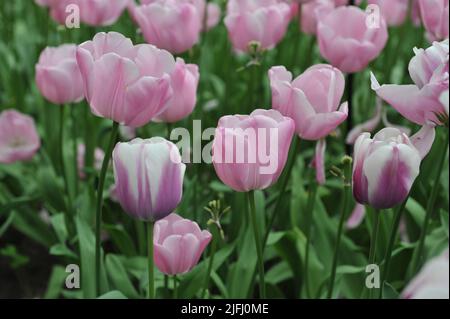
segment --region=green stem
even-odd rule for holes
[[[102,165],[98,184],[97,193],[96,217],[95,224],[95,234],[96,238],[95,257],[96,288],[97,295],[100,295],[101,291],[100,282],[100,276],[101,254],[101,228],[102,218],[103,196],[103,192],[105,179],[109,163],[113,148],[117,138],[119,125],[116,121],[113,124],[109,142],[106,150]]]
[[[247,193],[248,197],[249,213],[253,229],[254,236],[257,253],[259,273],[259,280],[260,298],[265,299],[266,297],[265,287],[264,264],[262,246],[261,244],[259,230],[257,222],[255,205],[254,190]]]
[[[314,179],[313,174],[311,174],[310,183],[311,187],[310,191],[308,195],[308,199],[306,209],[306,216],[305,235],[307,240],[306,245],[305,257],[304,266],[304,280],[306,289],[306,293],[309,298],[311,296],[309,284],[309,261],[311,238],[311,233],[313,222],[313,214],[317,189],[317,184]]]
[[[432,180],[434,184],[428,201],[427,206],[425,218],[423,223],[418,245],[414,252],[412,264],[412,270],[411,274],[416,273],[420,266],[423,257],[423,253],[426,235],[437,197],[440,185],[440,178],[445,161],[447,153],[449,141],[449,134],[448,130],[445,130],[445,142],[441,150],[438,166],[433,179]]]
[[[271,230],[273,226],[278,212],[291,175],[294,166],[301,140],[296,137],[294,137],[291,148],[292,150],[289,157],[288,162],[285,169],[286,173],[283,178],[281,184],[280,191],[278,195],[276,203],[265,233],[262,244],[263,250],[264,250]]]
[[[166,294],[166,296],[170,296],[169,291],[169,279],[168,275],[164,274],[164,286]]]
[[[329,288],[328,295],[328,299],[332,299],[335,280],[339,252],[339,248],[341,239],[344,222],[346,218],[348,207],[350,200],[352,188],[351,182],[352,176],[352,164],[351,159],[345,162],[344,173],[344,180],[343,201],[339,223],[336,242],[332,266],[332,270],[330,278]]]
[[[71,110],[71,116],[72,126],[71,124],[72,129],[73,147],[73,159],[74,179],[74,190],[75,196],[77,195],[79,190],[78,187],[78,162],[77,157],[78,153],[77,148],[78,147],[77,142],[77,135],[76,120],[76,116],[75,109],[72,104],[72,106],[70,106]]]
[[[60,109],[60,116],[59,139],[59,146],[60,168],[61,174],[64,182],[64,186],[67,197],[66,212],[65,218],[66,224],[67,229],[71,237],[75,234],[74,227],[73,214],[72,199],[69,184],[65,168],[64,153],[64,143],[65,145],[64,136],[64,132],[65,106],[61,104]]]
[[[376,257],[376,246],[380,223],[380,213],[378,210],[374,210],[373,213],[374,214],[373,219],[371,242],[369,257],[369,264],[371,265],[375,263]],[[372,290],[374,289],[370,289],[369,292],[369,299],[372,299]]]
[[[148,261],[147,263],[148,267],[148,298],[150,299],[154,299],[155,297],[154,280],[154,263],[153,252],[154,248],[153,239],[153,234],[154,222],[151,222],[151,221],[146,223],[147,227],[147,245],[148,255],[147,253]]]
[[[177,280],[177,276],[175,275],[173,275],[173,299],[178,299],[178,291]]]
[[[211,273],[215,255],[217,243],[216,239],[213,237],[211,246],[211,250],[208,265],[207,272],[205,277],[205,281],[203,289],[201,296],[202,299],[205,298],[206,291],[209,287],[209,280]]]
[[[384,259],[384,265],[381,280],[381,286],[379,294],[379,298],[381,299],[383,295],[383,290],[384,284],[388,277],[391,257],[392,256],[392,252],[396,237],[397,237],[397,233],[403,212],[409,197],[409,195],[404,202],[396,209],[393,222],[390,231],[390,236],[387,248]]]

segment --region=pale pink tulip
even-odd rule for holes
[[[248,52],[250,43],[254,42],[258,42],[261,49],[272,49],[282,38],[287,30],[291,15],[291,10],[289,5],[284,2],[277,0],[229,0],[227,7],[227,14],[225,18],[225,24],[228,30],[228,33],[235,50],[239,52]]]
[[[12,110],[6,110],[0,113],[0,163],[7,164],[13,163],[19,161],[29,160],[33,157],[40,147],[40,139],[37,132],[33,118],[27,115],[23,114],[11,109]]]
[[[381,99],[377,98],[376,108],[375,113],[371,118],[364,122],[355,126],[348,134],[346,138],[346,143],[350,145],[353,145],[358,137],[363,133],[365,132],[372,133],[377,127],[381,121],[382,117],[382,113],[383,107]]]
[[[193,269],[198,263],[203,252],[213,237],[207,230],[201,230],[197,223],[181,217],[174,213],[155,223],[154,230],[154,259],[156,267],[163,273],[169,275],[174,275],[186,273]]]
[[[78,144],[77,151],[77,161],[78,175],[81,179],[85,179],[86,178],[85,167],[85,155],[86,153],[85,144]],[[94,168],[98,171],[100,171],[104,157],[105,154],[104,154],[103,150],[99,148],[95,148],[94,153]]]
[[[131,0],[77,0],[80,7],[80,15],[81,21],[89,25],[94,26],[108,26],[114,24],[118,19],[126,8]]]
[[[39,90],[46,99],[55,104],[75,103],[83,100],[83,82],[76,59],[76,45],[68,44],[57,47],[47,47],[41,54],[35,68],[36,72],[36,83]]]
[[[358,227],[362,222],[366,213],[364,205],[357,203],[354,208],[351,214],[346,223],[346,228],[349,229],[354,229]]]
[[[295,121],[296,128],[296,132],[301,138],[309,140],[318,140],[325,137],[337,128],[340,124],[346,120],[348,112],[347,103],[343,103],[340,107],[340,101],[344,91],[345,84],[345,80],[341,71],[329,65],[314,65],[308,69],[293,81],[291,73],[281,66],[272,67],[269,71],[269,75],[272,92],[272,107]]]
[[[347,73],[351,73],[358,72],[366,68],[369,63],[378,57],[387,42],[388,36],[386,23],[382,17],[377,26],[372,26],[367,24],[367,16],[365,12],[359,8],[352,6],[343,6],[335,9],[331,12],[320,19],[317,29],[317,33],[320,51],[323,57],[340,70]]]
[[[403,116],[409,120],[420,125],[430,122],[437,124],[442,124],[440,118],[447,117],[445,110],[439,99],[442,93],[449,88],[449,47],[448,40],[440,43],[436,42],[430,47],[425,50],[419,49],[414,49],[416,56],[409,62],[409,72],[411,77],[415,84],[409,85],[380,85],[372,73],[372,89],[376,91],[377,95],[391,105]]]
[[[175,60],[169,52],[158,49],[151,45],[145,44],[134,46],[131,40],[118,33],[112,32],[108,33],[98,33],[93,40],[81,44],[77,50],[77,60],[83,77],[85,96],[94,115],[111,119],[121,124],[133,127],[143,126],[165,110],[173,93],[170,84],[170,74],[175,68]]]
[[[382,15],[386,22],[390,26],[398,26],[404,23],[408,14],[409,0],[368,0],[368,4],[377,5],[380,9]]]
[[[335,2],[328,0],[316,0],[302,5],[301,10],[300,26],[302,31],[307,34],[316,34],[317,28],[318,20],[326,15],[332,11],[335,7]]]
[[[224,116],[219,121],[212,148],[213,152],[213,163],[217,174],[223,183],[238,192],[246,192],[252,190],[268,188],[277,181],[285,165],[295,127],[294,123],[290,118],[282,116],[277,110],[255,110],[249,115]]]
[[[423,24],[431,41],[438,41],[448,39],[449,35],[449,0],[417,0],[419,1],[421,17]]]

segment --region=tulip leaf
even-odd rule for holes
[[[108,292],[104,294],[97,298],[100,299],[127,299],[127,298],[122,292],[115,290]]]
[[[105,264],[109,280],[110,278],[110,286],[119,290],[128,298],[139,298],[139,294],[134,287],[123,265],[120,260],[117,256],[112,254],[107,254]]]

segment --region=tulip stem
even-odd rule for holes
[[[96,238],[95,257],[96,290],[98,296],[101,292],[100,281],[100,276],[101,254],[101,229],[102,217],[103,195],[104,184],[107,171],[114,144],[115,144],[117,138],[119,125],[116,121],[113,124],[111,133],[103,161],[99,178],[97,192],[97,197],[95,233]]]
[[[306,291],[306,295],[309,297],[311,296],[309,284],[309,260],[311,240],[311,233],[313,222],[313,213],[315,205],[315,201],[318,185],[314,179],[313,174],[311,174],[310,181],[310,188],[307,202],[306,211],[305,234],[307,240],[305,249],[304,272],[304,279]]]
[[[426,213],[421,232],[418,244],[414,252],[413,256],[411,274],[413,274],[419,269],[423,257],[423,253],[426,235],[437,197],[439,191],[440,183],[440,178],[445,161],[447,153],[449,141],[449,134],[448,130],[445,130],[445,141],[442,148],[437,168],[435,172],[434,178],[432,180],[434,185],[433,186],[427,205]]]
[[[381,299],[383,295],[384,284],[387,279],[389,272],[390,263],[392,252],[396,237],[397,237],[397,233],[403,212],[409,197],[409,195],[404,202],[396,209],[393,222],[390,231],[390,236],[387,248],[384,259],[384,268],[381,277],[381,285],[379,295],[379,299]]]
[[[260,298],[264,299],[266,298],[265,285],[264,265],[262,245],[261,244],[259,230],[257,222],[256,212],[255,205],[254,191],[250,191],[246,194],[248,195],[249,213],[253,229],[255,244],[257,253],[259,272],[259,282]]]
[[[153,249],[154,251],[153,234],[154,222],[150,221],[146,223],[147,229],[147,245],[148,255],[147,253],[148,261],[147,263],[148,267],[148,298],[150,299],[154,299],[155,297],[154,280],[154,260],[153,256],[154,254]]]
[[[289,157],[288,162],[285,169],[286,173],[283,178],[281,184],[280,191],[277,198],[272,215],[269,221],[264,237],[262,247],[264,251],[265,246],[274,223],[280,206],[290,178],[295,163],[296,157],[301,140],[294,137],[291,148],[292,150]]]
[[[333,258],[332,269],[329,286],[328,299],[332,299],[335,280],[339,252],[339,248],[341,239],[344,222],[346,218],[349,203],[351,195],[352,186],[351,182],[352,176],[352,162],[350,158],[344,162],[344,177],[343,202],[341,210],[341,214],[339,223],[336,242],[334,254]]]
[[[347,92],[348,106],[347,127],[347,135],[353,128],[353,86],[354,74],[350,73],[347,76]],[[351,151],[352,149],[351,145],[346,145],[346,151],[347,155],[351,155]]]
[[[369,264],[371,265],[375,263],[376,257],[376,246],[380,223],[380,211],[374,209],[373,214],[373,220],[371,242],[370,250],[369,255]],[[372,287],[369,291],[369,299],[372,299],[372,292],[373,288]]]
[[[74,191],[75,197],[77,196],[78,192],[78,173],[77,148],[77,140],[76,121],[76,117],[75,108],[72,106],[70,106],[71,110],[72,131],[73,145],[73,157],[74,163],[73,161],[74,171]]]
[[[214,260],[214,258],[216,250],[217,242],[214,236],[213,236],[212,240],[210,253],[207,271],[205,279],[205,282],[201,296],[202,299],[205,298],[206,291],[209,287],[209,280],[211,273]]]
[[[175,275],[172,276],[173,280],[173,299],[178,299],[178,291],[177,280],[177,276]]]

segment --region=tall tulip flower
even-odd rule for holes
[[[369,63],[377,57],[383,49],[387,41],[388,37],[386,22],[381,17],[374,26],[367,23],[367,16],[365,12],[359,8],[354,6],[343,6],[335,9],[331,12],[320,19],[317,29],[317,33],[320,51],[323,57],[336,67],[346,73],[353,73],[358,72],[366,68]]]
[[[39,90],[46,99],[55,104],[61,104],[77,102],[83,99],[83,82],[79,68],[76,59],[76,45],[68,44],[57,47],[48,47],[42,52],[36,65],[36,83]]]
[[[444,107],[440,101],[440,97],[443,92],[449,88],[449,42],[447,40],[440,43],[436,42],[430,47],[426,49],[415,49],[415,57],[412,58],[409,64],[409,72],[414,84],[410,85],[382,85],[381,87],[372,73],[372,89],[376,91],[377,95],[390,104],[403,116],[414,123],[421,125],[431,122],[440,125],[443,119],[448,117]]]
[[[390,26],[398,26],[404,23],[408,13],[409,0],[368,0],[368,5],[375,5],[379,6],[382,15],[386,22]]]
[[[449,0],[418,0],[420,9],[421,19],[426,30],[427,34],[431,41],[438,41],[448,39],[449,35]]]
[[[209,231],[200,229],[197,223],[181,217],[177,214],[173,213],[155,223],[154,230],[154,259],[156,267],[163,273],[169,275],[174,275],[186,273],[193,269],[198,262],[203,252],[213,237]]]
[[[227,6],[227,14],[225,18],[225,24],[228,30],[228,33],[235,50],[239,52],[248,52],[250,43],[254,42],[258,42],[261,49],[272,49],[282,38],[287,30],[291,15],[291,11],[290,7],[287,3],[277,0],[229,0]]]
[[[0,163],[7,164],[13,163],[19,161],[23,161],[31,159],[40,147],[40,139],[37,132],[33,118],[12,109],[10,110],[6,110],[0,113]]]
[[[181,163],[181,156],[177,147],[172,143],[162,138],[154,138],[146,140],[137,138],[129,142],[117,144],[113,152],[113,161],[115,181],[114,195],[126,212],[133,217],[147,222],[148,270],[148,298],[154,298],[154,234],[154,222],[171,214],[181,200],[183,180],[185,171],[185,164]],[[187,270],[185,264],[172,265],[174,270]],[[195,244],[191,240],[190,235],[182,244],[190,243],[194,245],[183,249],[194,249]],[[168,240],[174,245],[178,243],[175,236]],[[160,238],[160,230],[156,229],[156,239]],[[156,241],[161,244],[166,248],[174,246]],[[163,254],[159,248],[156,253]],[[157,259],[160,266],[161,258]],[[181,262],[188,262],[181,258]],[[175,250],[168,253],[174,254]],[[192,261],[195,256],[190,256]],[[180,222],[180,226],[185,225]]]

